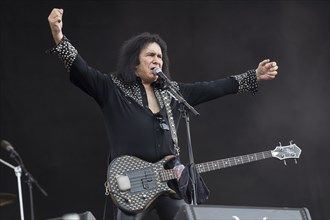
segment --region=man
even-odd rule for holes
[[[133,37],[124,43],[120,54],[117,69],[113,74],[105,74],[88,65],[86,61],[82,58],[76,49],[64,35],[62,31],[62,25],[63,9],[54,8],[48,18],[49,23],[56,46],[51,52],[57,53],[64,63],[67,70],[70,74],[70,80],[77,86],[95,99],[103,113],[110,145],[110,160],[125,155],[131,155],[152,163],[156,162],[168,155],[176,155],[176,159],[167,164],[167,168],[177,168],[178,179],[182,170],[179,158],[175,127],[180,119],[180,104],[174,100],[164,86],[164,82],[154,72],[155,68],[161,69],[163,73],[169,77],[169,67],[166,43],[156,34],[144,33]],[[250,91],[253,93],[257,92],[257,81],[274,79],[277,74],[278,65],[270,60],[262,60],[256,70],[250,70],[245,73],[214,81],[193,83],[192,84],[172,82],[171,86],[179,92],[189,104],[193,106],[226,95]],[[178,196],[164,196],[157,197],[149,209],[136,215],[128,214],[117,208],[117,219],[138,219],[147,218],[151,210],[155,209],[160,219],[173,219],[179,208],[186,203]],[[176,180],[168,182],[170,186],[178,192],[178,184]]]

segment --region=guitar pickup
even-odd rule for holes
[[[118,185],[119,190],[122,191],[127,191],[131,189],[131,184],[128,176],[124,175],[117,175],[116,178]]]

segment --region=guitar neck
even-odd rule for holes
[[[252,162],[265,159],[272,157],[272,152],[270,151],[265,151],[263,152],[262,152],[250,154],[234,157],[223,159],[208,162],[202,163],[196,165],[196,169],[198,173],[202,173],[216,170],[220,169],[234,166]],[[176,173],[171,169],[167,170],[164,170],[160,172],[160,174],[162,181],[167,181],[172,179],[176,179]]]
[[[196,169],[198,173],[202,173],[216,170],[220,169],[234,166],[252,162],[265,159],[272,157],[272,152],[270,151],[265,151],[263,152],[255,153],[251,154],[234,157],[223,159],[208,162],[202,163],[196,165]]]

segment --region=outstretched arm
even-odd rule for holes
[[[64,10],[62,9],[54,8],[51,12],[48,17],[48,20],[52,34],[54,40],[56,44],[57,45],[58,45],[63,37],[62,29],[63,25],[62,17],[63,17]]]

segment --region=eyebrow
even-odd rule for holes
[[[152,51],[147,51],[146,54],[149,55],[155,55],[163,57],[162,56],[162,55],[163,54]]]

